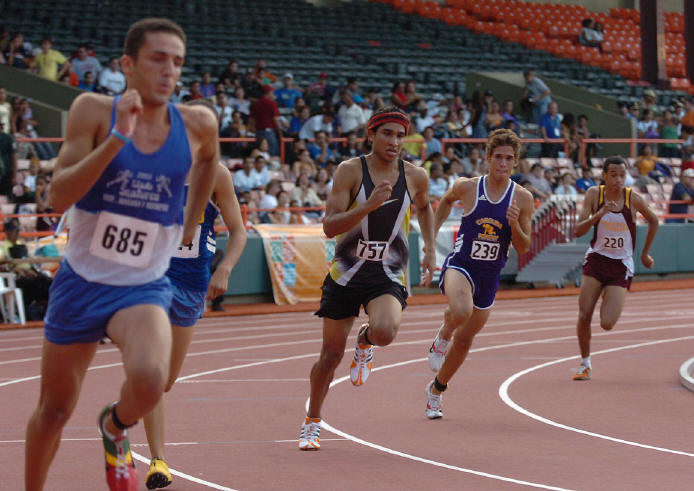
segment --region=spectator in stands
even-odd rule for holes
[[[442,154],[442,146],[441,141],[434,137],[434,128],[431,126],[425,128],[423,134],[425,150],[425,158],[428,159],[430,158],[432,154],[437,153]]]
[[[201,86],[200,81],[196,80],[190,82],[189,87],[189,94],[191,98],[191,99],[195,100],[204,98],[202,93],[201,90]]]
[[[279,121],[279,110],[273,94],[273,87],[266,84],[263,88],[263,96],[252,102],[250,107],[249,130],[254,132],[257,137],[264,136],[268,142],[270,155],[275,156],[279,155],[279,142],[282,135],[282,130]]]
[[[84,79],[79,83],[78,88],[85,91],[95,92],[96,90],[95,78],[93,72],[87,71],[84,75]]]
[[[228,103],[226,95],[224,91],[218,91],[216,94],[216,103],[214,107],[217,113],[220,124],[220,136],[222,133],[229,134],[229,128],[233,120],[233,116],[234,110]]]
[[[235,89],[240,86],[242,77],[240,72],[238,70],[238,62],[235,60],[230,60],[226,68],[221,74],[219,78],[219,82],[224,84],[227,89]]]
[[[270,163],[274,157],[270,154],[269,148],[269,144],[268,140],[263,136],[259,136],[261,137],[256,137],[256,142],[254,143],[254,147],[251,151],[250,155],[254,158],[260,155],[264,158],[267,163]]]
[[[460,138],[463,136],[464,124],[460,121],[458,113],[449,109],[445,116],[444,125],[445,136],[448,138]]]
[[[323,201],[318,196],[315,189],[311,184],[310,178],[307,172],[302,172],[297,179],[293,190],[292,190],[290,199],[297,202],[297,205],[301,207],[315,207],[323,205]],[[313,211],[315,212],[303,212],[310,216],[312,215],[316,216],[321,213]]]
[[[683,102],[684,106],[683,110],[684,114],[679,120],[682,127],[686,126],[690,128],[694,128],[694,101],[689,97],[685,97],[682,102]]]
[[[423,134],[426,128],[436,126],[436,121],[434,117],[429,114],[428,107],[424,101],[419,103],[417,109],[416,124],[416,128],[418,132]]]
[[[332,178],[329,173],[325,168],[320,168],[317,173],[315,179],[314,187],[317,195],[323,202],[325,202],[329,193],[332,188],[333,184]]]
[[[70,67],[70,62],[63,54],[56,50],[52,49],[52,39],[46,36],[41,42],[41,52],[36,55],[33,60],[32,65],[40,76],[52,81],[56,81],[66,73]]]
[[[588,188],[596,185],[595,181],[591,178],[591,169],[586,167],[582,169],[582,177],[577,180],[575,185],[577,190],[580,194],[585,194]]]
[[[240,195],[245,192],[252,190],[255,186],[255,181],[251,173],[254,166],[254,160],[250,155],[243,158],[242,168],[234,173],[234,177],[233,179],[237,195]]]
[[[626,118],[630,117],[629,112],[629,104],[627,101],[621,100],[617,102],[618,111],[620,115]]]
[[[391,96],[390,100],[392,104],[396,106],[404,109],[407,101],[407,98],[405,94],[405,85],[402,81],[398,81],[393,84],[391,92]]]
[[[96,57],[88,55],[88,49],[86,44],[81,44],[77,50],[77,57],[72,60],[72,69],[80,81],[84,81],[84,76],[86,72],[90,72],[96,76],[100,74],[102,68],[100,63]]]
[[[0,195],[10,197],[12,193],[12,189],[17,169],[17,148],[15,140],[11,134],[4,131],[4,123],[0,120],[0,162],[2,166],[0,169]]]
[[[580,139],[578,136],[576,123],[574,115],[571,113],[564,113],[561,123],[561,132],[562,136],[568,143],[568,153],[567,157],[570,158],[574,162],[578,162],[579,158],[580,144]]]
[[[541,125],[541,118],[548,110],[549,105],[552,100],[550,96],[551,92],[545,83],[539,78],[535,76],[533,70],[527,69],[523,73],[525,81],[524,98],[528,98],[528,100],[533,106],[533,122],[537,124]]]
[[[25,141],[17,141],[17,158],[21,160],[26,159],[30,160],[34,159],[38,160],[39,156],[33,143]],[[19,127],[14,136],[18,139],[31,138],[27,129],[29,122],[26,120],[19,119]]]
[[[452,187],[457,179],[460,177],[470,177],[465,175],[461,160],[457,158],[454,158],[450,160],[448,167],[445,171],[446,178],[448,183],[448,188]]]
[[[266,189],[259,203],[259,209],[274,210],[278,205],[278,195],[282,190],[281,185],[281,181],[274,179],[268,182]],[[273,212],[265,211],[258,212],[261,223],[272,223],[269,215]]]
[[[545,141],[542,145],[541,157],[557,158],[559,152],[564,146],[560,143],[553,143],[551,139],[558,139],[562,137],[561,130],[561,117],[558,112],[558,106],[556,102],[551,102],[548,107],[548,111],[542,116],[540,127],[542,136]]]
[[[291,120],[289,127],[287,131],[289,137],[298,138],[302,127],[309,120],[311,116],[310,111],[310,107],[306,105],[296,106],[294,109],[294,115]]]
[[[660,137],[664,139],[670,139],[675,140],[679,138],[677,125],[675,121],[673,112],[668,108],[664,113],[659,129]],[[677,143],[663,143],[659,152],[659,156],[666,158],[679,157],[680,155]]]
[[[633,120],[637,125],[640,119],[640,106],[638,102],[633,102],[629,107],[629,112],[626,116]]]
[[[204,98],[210,98],[216,95],[216,89],[215,85],[211,82],[211,75],[209,71],[205,71],[202,75],[202,81],[200,85],[200,92]]]
[[[525,177],[526,179],[534,189],[533,194],[542,200],[544,200],[552,194],[552,188],[550,182],[545,176],[543,167],[539,162],[532,165],[530,173]]]
[[[654,154],[652,146],[649,144],[644,144],[641,149],[637,158],[635,164],[641,176],[649,176],[655,169],[657,160],[657,156]]]
[[[7,103],[7,93],[5,87],[0,86],[0,124],[2,124],[2,127],[0,127],[0,132],[14,133],[14,118],[12,118],[12,107],[8,101]]]
[[[247,121],[250,115],[250,107],[251,103],[245,96],[245,89],[242,87],[238,87],[234,93],[234,97],[229,99],[229,102],[232,108],[240,112],[246,121]]]
[[[365,99],[360,92],[359,85],[359,80],[354,76],[348,78],[345,86],[340,88],[340,90],[335,92],[333,99],[333,104],[339,104],[341,96],[344,92],[350,93],[355,104],[361,105],[365,100]]]
[[[38,159],[30,161],[28,174],[26,175],[22,184],[24,188],[24,196],[26,196],[28,201],[34,201],[35,197],[36,187],[36,183],[38,175],[40,171],[40,163]]]
[[[356,132],[351,132],[346,135],[347,141],[339,145],[336,153],[339,158],[343,160],[358,156],[362,154],[362,150],[358,141]]]
[[[578,192],[574,184],[574,176],[570,172],[566,172],[560,176],[560,183],[553,192],[557,195],[568,196],[577,196]]]
[[[577,137],[580,144],[586,138],[596,138],[600,136],[591,132],[588,126],[588,117],[584,114],[580,114],[577,119],[576,132]],[[595,156],[596,150],[596,143],[588,143],[585,148],[585,157],[588,163]],[[579,160],[578,158],[573,161],[576,162]]]
[[[176,84],[173,92],[170,99],[174,103],[182,103],[185,96],[189,96],[189,92],[183,88],[183,83],[179,80]]]
[[[46,176],[40,173],[36,178],[35,196],[36,208],[37,214],[50,214],[54,212],[50,204],[50,198],[49,194],[50,188],[48,180]],[[48,217],[38,216],[36,224],[36,230],[40,232],[52,230],[57,222],[56,217]]]
[[[655,115],[657,108],[657,97],[656,92],[652,89],[646,89],[643,93],[641,104],[644,111],[650,109],[653,113]]]
[[[265,157],[261,155],[257,155],[254,159],[253,168],[250,174],[253,181],[253,189],[262,189],[264,190],[270,181],[269,173],[268,168]]]
[[[232,113],[232,121],[226,128],[224,131],[220,132],[220,137],[237,138],[243,138],[249,136],[247,128],[239,111],[234,110]],[[231,157],[237,157],[241,155],[248,144],[236,142],[232,143],[222,142],[221,144],[222,154]]]
[[[593,19],[587,18],[582,21],[582,27],[579,33],[578,40],[579,44],[587,46],[600,48],[604,37],[603,33],[598,31],[595,27],[595,23]]]
[[[279,81],[278,76],[272,73],[267,69],[267,65],[265,59],[258,59],[253,69],[252,75],[259,81],[261,85],[270,85]]]
[[[23,120],[27,120],[26,133],[32,138],[38,138],[39,136],[36,130],[38,123],[33,117],[33,113],[27,98],[19,98],[19,106],[16,112],[17,114],[17,121]],[[34,145],[38,153],[41,160],[49,160],[55,157],[55,152],[49,143],[45,142],[34,142]],[[16,126],[20,125],[15,121]]]
[[[314,139],[317,132],[322,131],[329,135],[333,135],[333,123],[335,118],[333,112],[326,111],[313,116],[306,121],[299,132],[299,138],[306,140]]]
[[[307,91],[306,96],[307,101],[312,108],[322,105],[324,101],[329,101],[333,98],[334,90],[328,83],[329,75],[325,72],[321,72],[318,76],[318,81],[310,85]]]
[[[283,87],[275,89],[274,93],[279,106],[287,108],[294,108],[296,100],[303,96],[302,92],[293,86],[293,75],[290,73],[285,73],[282,79],[283,83]]]
[[[659,138],[658,126],[658,122],[654,118],[654,114],[652,109],[647,109],[647,108],[643,110],[643,114],[642,119],[638,122],[637,126],[637,130],[638,138]]]
[[[403,158],[407,160],[421,161],[422,157],[422,150],[424,146],[424,136],[417,131],[416,125],[410,123],[408,136],[406,137],[402,147]]]
[[[312,158],[308,149],[306,147],[297,149],[296,158],[291,167],[291,169],[287,169],[283,167],[284,178],[288,180],[294,180],[303,173],[307,173],[308,176],[311,177],[317,174],[318,167]]]
[[[311,157],[317,165],[324,166],[327,160],[334,158],[334,153],[330,147],[331,141],[329,134],[322,130],[320,130],[315,132],[314,142],[308,141],[307,147]]]
[[[339,109],[337,114],[338,120],[338,134],[343,137],[350,133],[355,132],[359,135],[364,134],[365,126],[367,121],[364,115],[362,108],[354,102],[352,94],[346,90],[342,95],[342,104]]]
[[[24,37],[21,32],[17,32],[11,38],[4,53],[5,63],[15,68],[24,69],[29,69],[30,67],[32,57],[31,48],[31,44],[24,41]]]
[[[512,100],[508,99],[503,102],[503,110],[501,114],[504,121],[512,120],[517,128],[520,128],[520,124],[516,117],[514,113],[514,104]]]
[[[473,146],[470,150],[467,156],[463,158],[462,163],[465,175],[472,177],[482,175],[482,170],[483,159],[481,156],[480,148],[477,146]]]
[[[501,128],[505,120],[501,112],[501,108],[499,103],[494,98],[490,104],[489,109],[486,114],[484,123],[486,131],[489,132]]]
[[[102,92],[111,96],[120,94],[125,90],[126,84],[125,76],[121,71],[118,57],[110,57],[108,64],[102,71],[99,76],[99,86]],[[178,91],[180,94],[180,87]]]
[[[690,206],[694,203],[694,169],[689,168],[681,172],[680,181],[673,186],[672,192],[670,197],[670,201],[683,201],[683,203],[668,203],[668,214],[687,214]],[[667,218],[665,223],[683,223],[687,221],[694,221],[694,219],[676,218]]]
[[[448,181],[444,175],[442,163],[437,162],[433,162],[430,167],[429,188],[429,197],[430,201],[437,201],[441,198],[448,188]]]

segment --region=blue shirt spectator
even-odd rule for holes
[[[280,107],[294,108],[295,106],[296,99],[302,97],[302,92],[293,87],[293,75],[290,73],[286,73],[283,77],[284,86],[275,90],[274,94]]]

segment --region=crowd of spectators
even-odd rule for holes
[[[523,146],[524,163],[513,178],[529,188],[540,202],[553,194],[577,195],[584,192],[598,174],[582,168],[596,155],[596,144],[589,144],[582,153],[582,139],[600,136],[590,131],[587,115],[562,112],[546,83],[530,69],[524,71],[525,88],[518,111],[514,100],[498,100],[491,90],[476,90],[466,99],[461,95],[427,97],[419,92],[415,79],[395,82],[387,95],[382,88],[363,89],[357,77],[334,81],[328,73],[320,72],[314,82],[301,87],[291,73],[275,74],[262,58],[253,65],[243,68],[233,59],[216,78],[208,71],[186,84],[179,81],[172,96],[173,103],[203,98],[212,102],[219,116],[219,136],[235,140],[221,142],[222,155],[234,174],[239,199],[254,211],[248,214],[248,222],[283,223],[320,221],[320,212],[295,213],[291,210],[279,212],[263,211],[281,207],[322,207],[332,182],[332,173],[340,161],[366,153],[365,128],[371,113],[388,102],[410,113],[413,122],[407,142],[403,146],[402,157],[423,166],[430,173],[432,201],[438,199],[457,177],[482,175],[486,170],[483,145],[445,141],[458,138],[484,138],[496,128],[510,128],[522,137],[542,138],[543,144]],[[683,170],[694,153],[694,104],[685,96],[663,111],[656,104],[656,93],[647,89],[639,103],[618,102],[619,111],[624,117],[634,119],[638,138],[684,139],[686,143],[639,144],[639,156],[629,177],[640,187],[669,180],[674,185],[679,175],[659,159],[683,158]],[[19,32],[0,43],[1,62],[80,89],[116,95],[126,88],[118,57],[111,57],[104,67],[89,44],[82,44],[69,57],[54,49],[51,38],[44,38],[35,50]],[[12,137],[36,137],[37,121],[33,118],[29,100],[18,96],[10,103],[0,87],[0,129]],[[10,159],[49,160],[55,156],[51,145],[37,142],[16,144],[0,137],[0,154]],[[35,192],[14,180],[16,164],[4,164],[0,192],[20,203]],[[602,41],[602,25],[585,18],[578,42],[597,47]],[[544,169],[538,161],[545,158],[569,160],[569,167]],[[292,140],[283,149],[283,138]]]

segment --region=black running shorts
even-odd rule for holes
[[[365,311],[368,303],[373,299],[385,294],[389,294],[395,297],[405,309],[408,295],[407,289],[399,283],[391,281],[384,283],[357,287],[353,286],[342,286],[337,284],[328,273],[321,288],[322,292],[320,306],[315,315],[337,320],[358,316],[362,304]]]

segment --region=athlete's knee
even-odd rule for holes
[[[316,365],[321,368],[329,370],[334,370],[338,366],[342,359],[344,354],[344,351],[337,350],[333,349],[326,349],[324,348],[321,353],[318,363]]]
[[[69,401],[42,401],[39,405],[35,413],[36,420],[37,420],[41,427],[49,427],[59,429],[65,426],[71,415],[74,409],[74,404]]]
[[[396,337],[399,325],[394,319],[384,319],[373,322],[370,321],[367,336],[373,345],[382,346],[390,345]]]
[[[467,322],[472,313],[472,308],[465,305],[454,305],[449,307],[448,320],[456,327],[461,326]]]
[[[582,310],[584,309],[579,309],[578,316],[578,320],[579,326],[590,326],[592,318],[592,311]]]
[[[616,322],[610,321],[601,321],[601,328],[604,330],[608,331],[612,330]]]
[[[143,401],[152,399],[156,402],[160,397],[166,386],[168,374],[168,370],[164,367],[156,365],[146,365],[138,368],[132,371],[129,376],[129,381],[131,388],[138,398]]]

